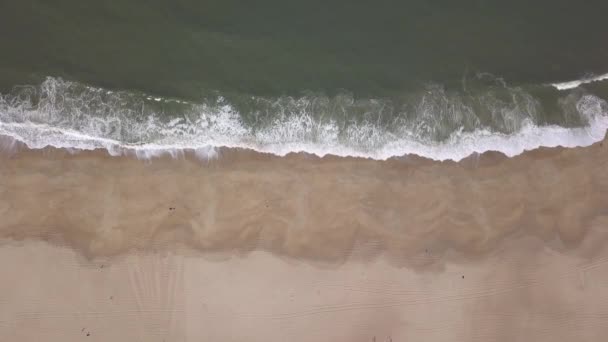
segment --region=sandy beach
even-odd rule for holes
[[[511,158],[492,152],[472,156],[460,162],[438,162],[412,156],[381,161],[293,154],[283,158],[244,150],[220,149],[218,159],[202,160],[186,150],[181,156],[139,160],[132,156],[112,157],[103,151],[30,150],[4,138],[0,162],[0,272],[6,281],[0,282],[0,340],[13,341],[547,341],[600,341],[608,332],[608,248],[608,144],[601,142],[585,148],[543,148]]]
[[[608,342],[608,49],[607,0],[463,1],[393,0],[329,1],[268,0],[258,1],[140,1],[25,0],[0,2],[0,338],[3,342]]]

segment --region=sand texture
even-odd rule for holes
[[[460,162],[437,162],[413,156],[382,161],[292,154],[282,158],[243,150],[221,149],[219,159],[203,161],[188,151],[176,159],[165,157],[144,161],[129,156],[113,157],[102,151],[72,152],[57,149],[31,150],[3,139],[0,164],[0,341],[428,341],[604,341],[608,331],[608,140],[586,148],[534,150],[510,159],[494,152],[470,157]]]

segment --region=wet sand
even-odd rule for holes
[[[586,148],[534,150],[510,159],[494,152],[470,157],[460,162],[436,162],[413,156],[382,161],[294,154],[283,158],[241,150],[222,149],[218,159],[201,161],[190,151],[176,159],[165,157],[144,161],[129,156],[113,157],[102,151],[71,153],[57,149],[31,150],[4,141],[0,161],[0,271],[6,281],[0,282],[0,340],[47,341],[105,340],[128,341],[384,341],[600,341],[608,332],[608,247],[608,140]]]

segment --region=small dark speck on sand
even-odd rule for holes
[[[91,333],[87,332],[86,336],[90,336],[90,334]]]
[[[102,270],[104,267],[103,263],[100,267]]]
[[[169,210],[172,211],[176,209],[175,207],[170,207]]]
[[[464,279],[464,275],[462,275],[462,279]]]
[[[108,299],[113,300],[113,296],[109,296],[111,297]]]

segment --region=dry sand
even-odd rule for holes
[[[383,161],[298,155],[282,158],[239,150],[222,150],[219,159],[201,163],[189,152],[179,159],[163,158],[145,162],[129,157],[111,157],[101,151],[71,153],[53,149],[33,151],[16,145],[0,154],[0,341],[430,341],[603,341],[608,334],[608,144],[599,143],[587,148],[536,150],[511,159],[491,152],[456,163],[442,163],[411,157]]]

